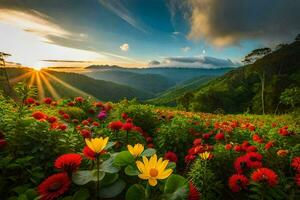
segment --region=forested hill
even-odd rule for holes
[[[216,79],[204,85],[187,98],[182,95],[181,100],[188,110],[208,112],[220,111],[228,113],[238,113],[242,112],[263,113],[263,105],[265,113],[277,113],[284,112],[293,107],[299,106],[300,76],[299,70],[300,68],[300,41],[296,41],[288,45],[284,45],[260,59],[251,64],[235,69]]]
[[[60,72],[49,70],[43,70],[39,72],[33,71],[32,69],[22,68],[6,68],[11,84],[12,85],[19,81],[25,82],[34,86],[38,86],[40,85],[43,90],[44,96],[54,97],[50,91],[52,87],[59,97],[72,98],[80,95],[91,96],[95,97],[97,99],[105,101],[117,101],[121,100],[125,98],[131,99],[135,98],[143,100],[153,97],[149,93],[126,86],[111,82],[107,81],[99,80],[94,79],[78,73]],[[1,80],[1,85],[0,89],[4,89],[5,80],[3,76],[0,76]],[[0,75],[4,73],[4,69],[0,67]]]

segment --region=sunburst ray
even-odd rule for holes
[[[49,81],[45,76],[43,73],[43,71],[42,71],[40,72],[39,73],[39,74],[41,78],[41,79],[45,84],[46,86],[53,98],[58,99],[60,98],[59,94],[57,92],[53,87]]]

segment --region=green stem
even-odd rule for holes
[[[151,189],[148,182],[147,183],[145,192],[145,196],[146,200],[150,199],[150,198],[151,190],[150,192]]]
[[[129,133],[130,132],[126,131],[126,145],[128,145],[128,141]]]
[[[98,155],[96,159],[97,169],[97,178],[96,193],[97,199],[100,199],[99,194],[100,184],[99,177],[100,173],[99,175],[100,170],[99,172],[100,168],[100,162],[99,157]]]

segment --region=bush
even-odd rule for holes
[[[114,117],[118,117],[119,119],[122,114],[123,113],[127,113],[128,117],[133,119],[133,123],[137,126],[140,127],[146,132],[150,135],[152,135],[152,134],[158,126],[160,122],[159,121],[158,115],[155,111],[155,107],[151,105],[146,105],[138,104],[133,100],[134,101],[130,101],[124,100],[126,101],[123,101],[117,105],[117,108],[112,115]]]

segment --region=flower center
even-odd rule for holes
[[[156,177],[158,174],[158,170],[154,168],[151,168],[150,171],[150,176],[152,177]]]
[[[62,183],[58,182],[56,182],[52,184],[48,189],[49,192],[53,192],[58,190],[62,185]]]

